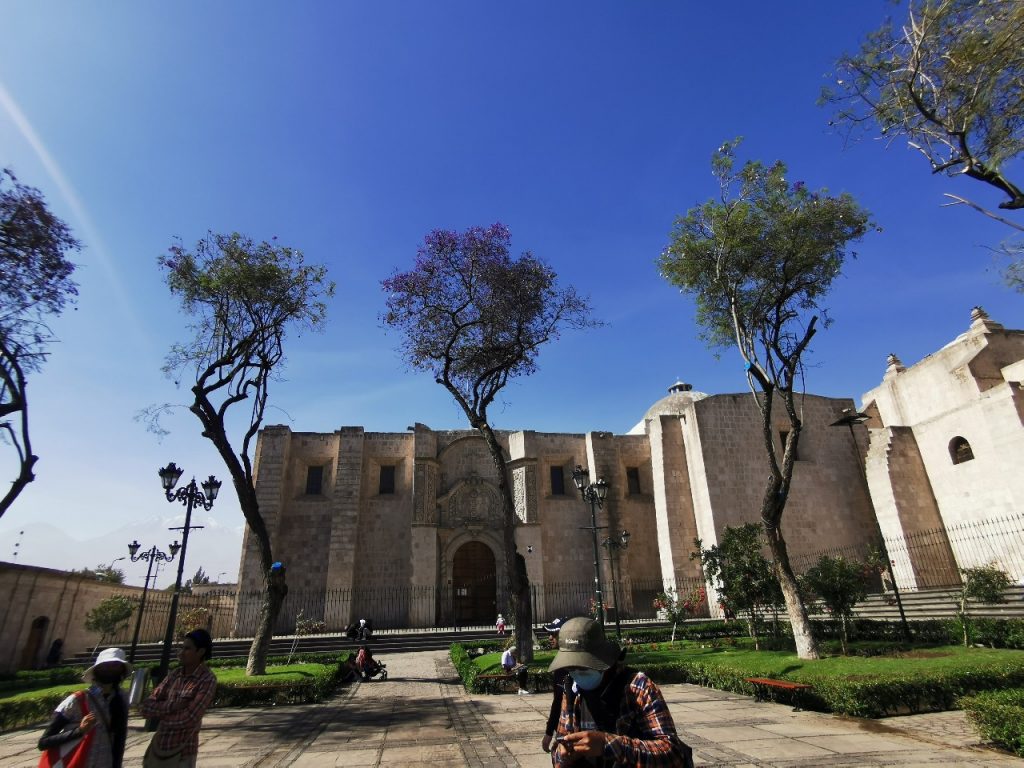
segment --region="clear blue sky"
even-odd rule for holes
[[[176,235],[192,244],[208,229],[241,232],[299,247],[311,261],[326,263],[338,285],[325,334],[291,339],[286,379],[272,389],[269,421],[312,432],[359,424],[376,431],[402,431],[417,420],[435,428],[461,428],[466,422],[440,386],[406,371],[379,325],[382,277],[408,265],[427,230],[504,222],[511,228],[515,250],[532,250],[590,298],[604,329],[568,334],[542,354],[539,374],[512,384],[492,416],[497,428],[555,431],[628,430],[677,377],[708,393],[744,391],[746,384],[735,352],[716,357],[697,339],[692,303],[658,277],[655,264],[676,215],[716,192],[708,158],[724,139],[744,135],[743,157],[786,161],[792,179],[854,194],[884,229],[864,239],[829,301],[835,325],[816,336],[808,387],[814,393],[856,398],[879,383],[890,351],[910,365],[964,331],[976,303],[1008,327],[1024,328],[1021,297],[1002,288],[990,251],[1009,231],[964,208],[941,208],[947,190],[993,205],[999,199],[975,183],[930,176],[925,160],[904,145],[867,141],[846,148],[815,101],[834,60],[895,9],[885,0],[849,2],[448,2],[140,3],[126,1],[95,4],[61,2],[3,3],[4,42],[0,49],[0,163],[40,190],[81,239],[79,307],[53,325],[61,341],[31,387],[38,478],[0,522],[0,559],[10,559],[16,532],[43,520],[78,538],[105,536],[70,566],[107,562],[123,552],[122,526],[175,511],[161,499],[156,469],[171,459],[196,475],[227,475],[187,412],[170,422],[174,433],[161,444],[132,417],[148,403],[185,400],[159,371],[166,348],[186,332],[155,263]],[[18,562],[49,564],[45,537],[25,535]],[[228,484],[212,518],[226,528],[242,524]],[[188,561],[215,574],[237,568],[237,550],[214,562]],[[157,527],[146,546],[171,537]],[[129,566],[129,580],[141,583],[141,568]]]

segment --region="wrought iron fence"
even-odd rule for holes
[[[454,589],[450,586],[396,586],[322,590],[289,590],[274,628],[275,634],[292,634],[299,616],[325,622],[327,632],[341,632],[349,623],[365,617],[378,630],[480,626],[489,626],[494,617],[468,614],[459,586]],[[1024,576],[1024,513],[915,532],[884,539],[901,590],[911,591],[957,587],[960,583],[959,568],[994,563],[1020,582]],[[181,595],[178,627],[205,626],[217,637],[253,636],[262,607],[263,591],[228,591]],[[607,620],[649,620],[659,617],[654,598],[671,588],[682,598],[703,587],[701,579],[671,581],[630,579],[627,575],[606,587],[605,598]],[[587,581],[535,584],[531,586],[535,620],[538,625],[557,617],[594,614],[594,581]],[[163,640],[172,595],[168,592],[149,592],[138,638],[141,643]],[[827,549],[791,558],[796,573],[807,571],[823,554],[865,561],[871,555],[871,545]],[[509,604],[507,592],[490,580],[497,612],[506,610]],[[127,645],[131,642],[135,616],[111,642]],[[876,593],[886,591],[881,578],[874,586]],[[694,615],[708,615],[706,606]]]

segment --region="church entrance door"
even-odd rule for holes
[[[453,560],[453,590],[455,622],[461,626],[482,624],[487,625],[494,623],[497,614],[496,593],[496,569],[494,556],[490,548],[482,542],[468,542],[460,547],[455,553]]]

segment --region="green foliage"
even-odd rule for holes
[[[803,589],[817,596],[838,624],[840,628],[843,653],[847,652],[848,631],[847,626],[853,615],[853,608],[867,597],[869,580],[873,573],[871,567],[866,564],[844,558],[822,555],[817,562],[802,575],[800,582]]]
[[[674,588],[669,587],[663,592],[654,597],[653,606],[656,610],[665,612],[666,619],[674,625],[680,624],[687,619],[696,616],[706,605],[707,599],[705,586],[696,584],[686,595],[680,595]]]
[[[737,346],[746,361],[792,382],[795,371],[770,365],[772,360],[798,360],[810,335],[789,330],[799,324],[811,330],[804,316],[818,310],[821,302],[842,270],[847,245],[865,235],[870,223],[868,214],[849,195],[829,196],[826,190],[811,192],[803,182],[790,183],[786,178],[787,168],[781,161],[769,166],[750,160],[738,171],[734,168],[739,139],[725,143],[713,154],[712,167],[720,185],[720,197],[693,208],[676,220],[671,240],[658,262],[664,278],[696,299],[698,321],[712,346]]]
[[[993,564],[983,566],[961,569],[961,588],[957,602],[958,618],[961,624],[963,643],[966,647],[971,641],[973,620],[969,613],[969,603],[974,602],[993,604],[1006,603],[1004,591],[1012,585],[1012,580],[1005,572]]]
[[[1001,191],[1007,198],[999,207],[1010,209],[1024,208],[1024,193],[1006,176],[1006,170],[1024,149],[1024,26],[1019,0],[911,0],[908,17],[898,28],[890,20],[867,37],[856,55],[845,55],[838,61],[835,85],[823,89],[822,102],[836,106],[835,122],[853,131],[878,133],[889,140],[901,138],[927,158],[933,173],[970,177]]]
[[[110,565],[99,564],[95,569],[84,568],[79,570],[72,570],[71,573],[77,574],[103,582],[118,584],[124,584],[125,574],[123,570],[114,568]]]
[[[137,601],[133,598],[122,595],[114,595],[103,600],[94,608],[87,613],[85,624],[85,628],[100,635],[97,645],[102,645],[107,638],[115,635],[128,624],[129,619],[133,615]]]
[[[782,603],[782,593],[770,562],[762,553],[763,537],[761,525],[749,523],[739,527],[726,527],[718,544],[705,550],[700,539],[694,539],[694,546],[698,550],[690,554],[690,559],[699,559],[707,581],[716,585],[722,607],[736,615],[746,613],[749,632],[755,643],[759,642],[757,627],[759,621],[769,609]]]
[[[294,634],[299,635],[308,635],[325,633],[327,630],[326,622],[305,616],[301,608],[296,617]]]
[[[212,616],[210,610],[204,607],[196,607],[184,609],[179,611],[176,617],[175,630],[175,637],[180,640],[182,639],[190,632],[197,629],[204,629],[209,630],[212,623]]]
[[[966,710],[969,720],[978,730],[983,739],[1011,752],[1020,757],[1024,757],[1024,688],[1013,689],[980,693],[976,695],[961,698],[958,703],[961,708]]]

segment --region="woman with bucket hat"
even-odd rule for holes
[[[632,766],[639,768],[693,768],[692,751],[677,735],[673,720],[658,686],[643,673],[623,666],[619,646],[606,638],[601,624],[589,617],[576,617],[565,622],[559,630],[558,653],[549,668],[551,672],[565,671],[562,706],[551,755],[553,765]]]
[[[128,704],[120,686],[123,679],[130,674],[131,668],[122,649],[109,648],[100,652],[92,666],[84,672],[83,679],[90,684],[88,689],[74,693],[58,705],[50,722],[37,745],[43,753],[39,764],[41,768],[121,768],[127,732]]]

